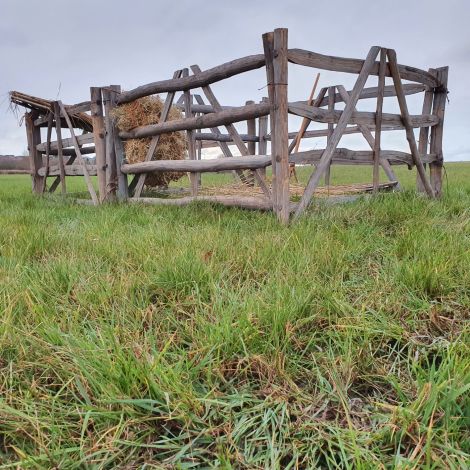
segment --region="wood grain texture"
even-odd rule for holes
[[[365,61],[361,59],[345,58],[325,55],[301,49],[290,49],[288,55],[290,62],[301,65],[312,67],[317,69],[321,69],[339,72],[352,73],[359,74],[363,68]],[[433,75],[423,70],[413,67],[397,64],[399,71],[401,77],[407,80],[420,83],[428,86],[435,87],[441,85],[438,79]],[[374,62],[370,72],[371,75],[379,75],[379,62]],[[386,76],[390,77],[393,75],[388,67],[386,70]],[[374,46],[378,51],[381,47]]]
[[[95,146],[96,161],[99,196],[100,202],[103,202],[106,198],[106,143],[105,128],[101,88],[97,87],[90,87],[91,114],[92,118],[93,134]]]

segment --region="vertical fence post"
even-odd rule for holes
[[[112,115],[112,111],[116,106],[117,96],[121,91],[121,87],[118,85],[113,85],[109,87],[110,89],[109,111],[110,113],[110,126],[112,130],[114,146],[115,167],[117,184],[117,196],[118,200],[124,201],[128,199],[129,193],[127,175],[121,172],[121,167],[125,160],[124,144],[119,135],[119,130],[116,125],[116,120]],[[109,157],[113,156],[110,152]]]
[[[259,142],[258,145],[258,155],[267,155],[267,141],[266,137],[268,132],[268,116],[259,116],[258,127]],[[260,173],[265,180],[266,177],[266,168],[260,169]],[[263,96],[261,103],[268,102],[268,98]]]
[[[430,154],[431,153],[437,154],[437,161],[430,163],[430,180],[436,197],[440,196],[442,192],[442,178],[443,156],[443,133],[445,110],[447,95],[448,67],[436,68],[436,75],[442,85],[435,89],[434,96],[432,113],[440,119],[439,124],[431,128]]]
[[[193,131],[187,131],[188,155],[190,160],[197,160],[196,151],[194,133]],[[186,90],[184,93],[184,103],[185,119],[193,117],[192,108],[192,95],[190,90]],[[189,177],[191,186],[191,196],[197,196],[198,192],[198,185],[199,175],[196,173],[190,173]],[[189,77],[189,68],[184,68],[182,75],[184,77]]]
[[[35,194],[41,194],[44,186],[43,178],[38,174],[38,170],[42,167],[43,162],[42,159],[42,155],[37,149],[37,145],[41,143],[41,138],[40,127],[34,125],[34,121],[38,116],[37,111],[32,111],[25,114],[25,120],[29,153],[32,182],[32,189]]]
[[[106,141],[105,146],[106,156],[105,154],[106,166],[106,200],[111,202],[116,200],[117,178],[116,157],[114,143],[114,134],[113,119],[111,115],[112,106],[111,105],[111,90],[113,86],[102,88],[102,96],[104,107],[105,139]]]
[[[334,112],[335,106],[335,100],[336,86],[329,86],[328,89],[328,111]],[[324,179],[326,187],[330,185],[330,181],[331,161],[325,171]],[[334,130],[334,123],[328,123],[327,144],[330,140]]]
[[[91,105],[91,113],[95,148],[97,176],[100,202],[104,201],[106,197],[106,146],[105,129],[102,99],[102,90],[98,87],[90,87]]]
[[[284,28],[279,28],[274,30],[273,44],[274,48],[273,61],[274,97],[275,130],[273,156],[276,163],[277,205],[275,210],[279,221],[284,224],[288,224],[290,211],[289,176],[288,147],[288,99],[287,95],[288,73],[287,47],[288,41],[288,30]]]

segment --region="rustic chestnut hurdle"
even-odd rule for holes
[[[442,142],[447,90],[448,67],[425,70],[399,64],[394,50],[375,46],[371,48],[365,60],[327,56],[301,49],[288,49],[288,29],[278,29],[262,36],[264,53],[240,58],[204,71],[196,65],[176,71],[171,79],[146,84],[124,92],[116,85],[90,88],[90,101],[67,107],[59,101],[49,103],[46,110],[32,104],[21,103],[12,96],[12,101],[30,107],[25,119],[27,132],[34,193],[45,192],[47,178],[54,177],[53,190],[60,184],[65,194],[67,176],[84,176],[93,204],[116,200],[167,205],[184,205],[196,200],[206,200],[232,206],[273,210],[282,223],[297,219],[309,205],[322,177],[328,175],[331,164],[372,166],[372,181],[374,192],[380,188],[379,171],[381,167],[392,184],[399,184],[393,170],[394,164],[417,168],[417,187],[431,198],[441,195],[443,156]],[[288,63],[324,70],[357,74],[355,86],[349,91],[340,85],[323,88],[311,102],[288,102]],[[266,70],[268,97],[258,103],[250,102],[242,106],[221,106],[211,88],[213,83],[262,67]],[[127,132],[118,131],[112,112],[114,108],[142,97],[166,93],[163,112],[159,123],[135,128]],[[232,170],[243,179],[249,176],[262,191],[261,196],[200,196],[200,173]],[[179,199],[141,198],[146,173],[160,171],[177,171],[190,173],[190,195]],[[187,136],[188,160],[153,160],[160,135],[177,131],[185,131]],[[316,165],[298,204],[291,202],[289,187],[289,164]],[[129,164],[126,160],[123,143],[127,139],[149,138],[153,138],[145,162]],[[383,149],[381,143],[382,132],[405,129],[409,152]],[[305,130],[302,135],[288,130],[288,114],[298,115],[309,122],[325,123],[328,127],[323,130]],[[360,151],[338,148],[342,135],[360,133],[370,148]],[[325,149],[298,151],[299,140],[326,136],[327,142]],[[410,115],[405,96],[423,92],[422,114]],[[205,160],[198,159],[198,148],[219,145],[224,158]],[[384,98],[397,98],[400,114],[383,113]],[[376,112],[359,111],[357,107],[362,99],[376,98]],[[184,118],[168,122],[168,114],[173,103],[184,111]],[[247,134],[241,134],[233,124],[247,121]],[[365,88],[369,76],[377,76],[377,86]],[[83,155],[96,154],[96,163],[91,166]],[[41,142],[40,127],[47,127],[47,141]],[[272,180],[267,182],[265,168],[272,166]],[[62,138],[61,131],[64,127],[70,131],[71,138]],[[234,157],[230,146],[235,146],[242,156]],[[98,193],[90,178],[97,175]],[[344,110],[335,110],[335,103],[344,103]],[[57,140],[51,141],[51,134],[55,127]],[[418,143],[414,133],[415,127],[420,129]],[[385,77],[391,77],[393,84],[386,86]],[[177,92],[182,94],[175,102]]]

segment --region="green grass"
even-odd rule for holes
[[[300,468],[363,469],[394,468],[465,469],[470,459],[470,353],[469,349],[470,275],[470,164],[448,164],[444,198],[434,202],[409,190],[335,206],[314,205],[296,226],[280,227],[272,215],[199,204],[187,207],[79,206],[58,197],[33,198],[27,177],[0,177],[0,468],[174,468],[273,469]],[[370,181],[362,168],[334,168],[334,182]],[[406,189],[413,187],[415,173],[400,169]],[[74,190],[83,190],[82,180],[76,177]]]

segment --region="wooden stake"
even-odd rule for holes
[[[329,142],[326,147],[317,168],[311,176],[294,215],[294,219],[298,219],[308,206],[321,177],[329,165],[335,150],[344,132],[353,113],[361,92],[373,67],[380,48],[376,46],[371,48],[363,65],[350,96],[350,100],[342,113]]]
[[[421,127],[420,129],[418,145],[418,150],[421,157],[427,153],[428,145],[429,133],[430,127]],[[425,92],[423,101],[422,114],[430,114],[432,111],[432,105],[434,93],[432,89],[428,88]],[[425,192],[423,184],[419,174],[416,174],[416,186],[418,192]],[[427,165],[423,164],[425,170]],[[432,68],[428,71],[432,72]]]
[[[268,132],[268,120],[267,116],[260,116],[258,119],[258,133],[259,137],[258,150],[258,155],[267,155],[267,141],[266,137]],[[266,177],[266,169],[264,168],[259,171],[264,180]],[[267,102],[268,98],[264,96],[260,102]]]
[[[32,189],[34,193],[39,194],[41,193],[43,186],[43,177],[38,176],[38,171],[42,166],[42,155],[37,149],[37,145],[41,143],[41,138],[40,127],[34,126],[34,121],[37,117],[37,112],[33,111],[25,114],[25,119],[30,159],[32,183]]]
[[[431,183],[435,192],[435,195],[439,197],[442,191],[442,178],[443,156],[443,134],[445,111],[447,96],[448,67],[444,67],[436,69],[436,76],[442,85],[442,86],[436,89],[434,94],[433,111],[433,115],[437,116],[440,120],[439,124],[431,129],[431,135],[430,152],[435,153],[438,157],[437,162],[430,164]]]
[[[278,191],[276,163],[274,152],[274,142],[276,142],[276,125],[275,102],[274,71],[273,65],[274,55],[274,32],[269,32],[262,35],[266,67],[266,71],[268,95],[270,107],[271,148],[272,166],[272,182],[271,180],[273,210],[276,213],[278,205]]]
[[[56,101],[53,103],[55,119],[56,127],[56,133],[58,149],[58,157],[60,173],[59,181],[60,181],[62,195],[66,195],[66,188],[65,167],[63,152],[61,126],[61,112],[59,102]],[[55,185],[53,184],[50,189],[51,192],[55,190],[56,183]]]
[[[46,186],[47,178],[49,172],[50,160],[50,145],[51,139],[52,129],[54,118],[53,114],[51,111],[48,115],[47,137],[46,138],[46,160],[45,175],[44,175],[42,192],[43,194],[46,190]]]
[[[274,30],[273,46],[274,46],[273,68],[274,86],[274,108],[276,132],[274,137],[272,153],[276,164],[277,204],[276,211],[279,221],[284,224],[288,224],[290,211],[289,174],[288,147],[288,98],[287,94],[288,74],[287,48],[288,40],[288,30],[284,28],[279,28]]]
[[[412,125],[411,123],[405,96],[403,91],[402,84],[395,51],[391,49],[387,49],[387,54],[389,61],[389,69],[392,76],[395,87],[403,121],[405,128],[406,134],[413,160],[422,181],[427,194],[431,197],[434,197],[434,192],[426,176],[426,173],[420,158],[417,147]]]
[[[111,90],[115,86],[111,85],[111,86],[102,88],[102,95],[104,107],[105,137],[106,143],[105,147],[106,151],[106,194],[105,201],[112,202],[116,200],[117,178],[117,172],[114,139],[114,121],[111,115],[112,106],[111,105]]]
[[[95,144],[95,149],[98,185],[100,202],[104,201],[106,197],[106,151],[105,128],[103,113],[102,94],[101,88],[97,87],[90,87],[91,105],[91,112],[93,129],[93,133]]]
[[[195,145],[194,134],[192,130],[187,130],[188,155],[190,160],[196,160],[196,150]],[[184,93],[185,119],[189,119],[193,117],[192,110],[191,112],[192,96],[190,90],[186,90]],[[197,174],[192,173],[190,174],[191,192],[192,196],[197,196],[198,190],[198,181],[199,179]],[[182,73],[182,77],[184,78],[189,76],[189,70],[185,68]]]
[[[335,100],[336,86],[332,86],[328,88],[328,111],[334,112],[335,108]],[[325,171],[325,185],[328,186],[330,185],[330,179],[331,161]],[[334,123],[328,123],[327,144],[330,140],[334,130]]]
[[[386,49],[381,48],[380,55],[380,60],[378,80],[378,92],[376,108],[375,136],[373,149],[374,153],[373,180],[373,192],[377,194],[379,187],[380,154],[381,146],[381,139],[382,117],[384,95],[386,63]]]

